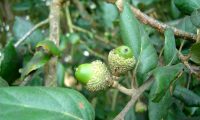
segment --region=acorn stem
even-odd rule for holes
[[[121,92],[129,96],[132,96],[133,92],[134,92],[137,90],[133,88],[131,89],[129,89],[125,87],[116,81],[113,81],[112,87],[119,90]]]

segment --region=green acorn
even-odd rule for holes
[[[86,86],[87,89],[91,91],[96,91],[103,90],[112,85],[112,78],[110,73],[108,69],[104,63],[98,60],[96,61],[91,62],[93,63],[84,64],[80,65],[77,69],[75,73],[75,75],[76,79]]]
[[[125,46],[122,46],[118,47],[110,51],[108,57],[108,61],[111,71],[113,75],[118,76],[121,74],[123,74],[130,70],[134,67],[135,63],[135,56],[134,58],[133,53],[129,47]]]

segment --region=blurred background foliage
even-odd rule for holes
[[[59,86],[64,87],[71,87],[80,91],[85,95],[95,108],[96,120],[109,120],[114,118],[122,109],[126,104],[130,98],[114,89],[110,89],[106,91],[102,91],[97,93],[91,93],[86,90],[78,83],[76,81],[74,77],[74,72],[78,64],[90,62],[97,59],[107,61],[106,57],[111,49],[123,44],[119,28],[119,12],[115,5],[109,3],[104,0],[72,0],[64,5],[61,14],[61,21],[60,46],[63,51],[61,64],[59,66],[57,76],[60,81],[58,81]],[[49,28],[48,24],[44,25],[35,31],[19,46],[15,49],[11,44],[16,43],[29,30],[36,24],[48,18],[49,10],[50,0],[0,0],[0,51],[1,49],[0,57],[4,54],[8,54],[5,66],[1,66],[1,69],[5,69],[6,73],[1,73],[1,79],[7,80],[9,84],[15,86],[20,84],[20,75],[21,70],[30,60],[33,56],[36,50],[36,44],[41,41],[48,39],[49,33]],[[137,6],[141,11],[154,18],[168,24],[189,32],[196,33],[196,27],[191,22],[190,15],[195,8],[187,8],[187,6],[183,8],[179,0],[129,0],[130,4]],[[167,110],[168,114],[167,120],[173,120],[174,116],[183,116],[182,120],[188,117],[192,118],[194,117],[198,117],[200,113],[199,107],[193,107],[183,106],[183,104],[173,98],[176,101],[171,108]],[[126,120],[147,120],[148,116],[147,106],[148,102],[148,94],[145,93],[136,104],[136,109],[131,109],[126,116]],[[144,26],[150,38],[150,42],[154,45],[158,54],[162,51],[165,37],[150,27]],[[43,86],[44,69],[41,68],[31,73],[32,75],[30,82],[26,83],[30,86]],[[191,78],[190,87],[196,94],[200,95],[200,90],[199,83],[195,76],[191,76],[191,74],[185,74],[178,80],[181,84],[185,84],[188,79]],[[133,74],[129,73],[120,78],[120,83],[130,88],[130,82]],[[183,48],[183,53],[187,54],[192,44],[185,41],[186,43]],[[182,40],[176,39],[176,46],[178,49],[181,44]],[[200,4],[196,4],[197,8],[200,8]],[[69,24],[69,20],[71,20],[71,25]],[[64,78],[61,77],[65,74]]]

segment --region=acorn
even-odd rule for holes
[[[103,90],[111,86],[113,81],[112,82],[112,78],[110,72],[105,64],[105,63],[102,62],[98,60],[97,60],[90,63],[82,64],[76,69],[75,76],[78,81],[85,85],[86,89],[88,89],[90,91],[96,91]]]
[[[122,46],[118,47],[110,51],[108,57],[108,63],[111,71],[114,76],[118,76],[125,73],[130,70],[133,69],[133,68],[135,64],[135,56],[134,58],[133,53],[131,49],[127,46]]]

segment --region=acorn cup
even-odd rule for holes
[[[88,89],[90,91],[96,91],[103,90],[111,86],[113,82],[112,79],[110,72],[104,63],[98,60],[97,60],[90,63],[84,64],[82,64],[76,69],[75,76],[78,81],[85,85],[86,89]]]
[[[134,57],[132,52],[130,48],[127,46],[121,46],[119,47],[118,47],[110,51],[108,57],[108,62],[111,72],[114,76],[118,76],[125,73],[130,70],[134,68],[135,62],[135,57]]]

